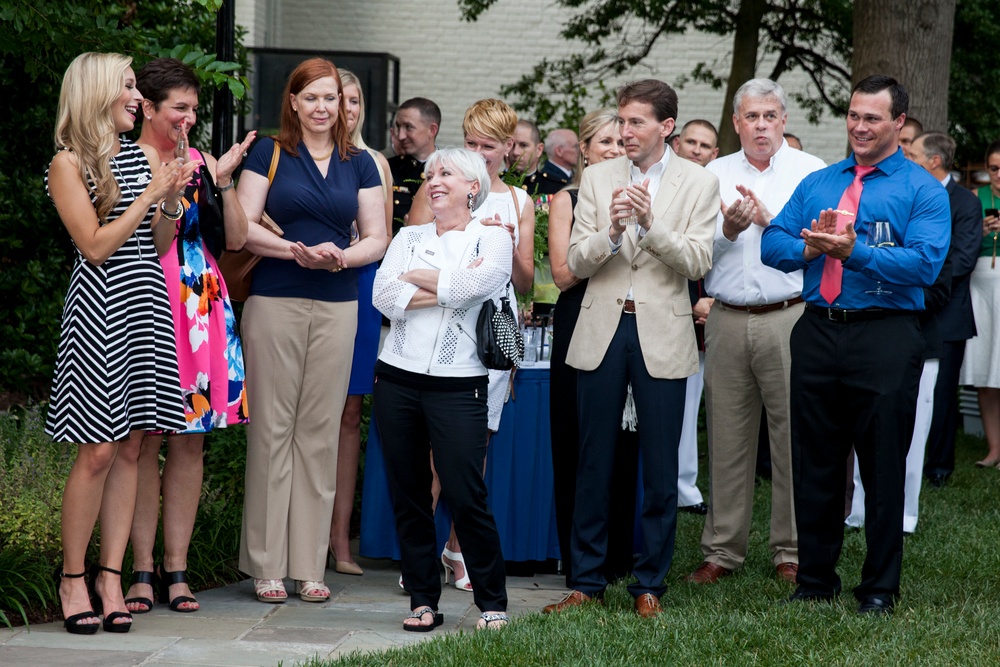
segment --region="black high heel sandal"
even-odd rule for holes
[[[168,602],[170,610],[181,613],[190,613],[198,611],[199,608],[182,608],[180,605],[187,603],[193,603],[197,604],[197,600],[189,596],[178,596],[171,599],[169,596],[169,586],[176,584],[188,583],[186,570],[181,570],[173,572],[166,572],[161,568],[159,571],[160,593],[160,602]]]
[[[99,627],[99,623],[81,623],[82,620],[94,618],[99,620],[99,616],[92,610],[88,610],[65,618],[64,623],[64,627],[69,634],[84,635],[95,635]],[[73,579],[85,577],[86,572],[75,574],[64,574],[61,566],[55,570],[54,577],[57,589],[57,594],[62,578],[68,578]]]
[[[132,624],[132,613],[116,611],[104,615],[103,622],[103,628],[105,632],[120,633],[126,633],[130,631]],[[89,584],[94,602],[95,610],[99,613],[103,612],[103,602],[96,590],[96,579],[101,571],[121,577],[121,571],[95,564],[91,567]],[[114,622],[119,619],[128,619],[128,622],[118,623]]]
[[[134,571],[131,578],[130,587],[134,585],[141,584],[149,585],[153,591],[152,598],[138,597],[134,597],[125,599],[125,605],[138,604],[145,605],[146,609],[136,610],[129,610],[134,614],[142,614],[149,613],[152,609],[155,600],[157,587],[155,574],[150,571]]]

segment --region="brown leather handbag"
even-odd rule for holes
[[[244,247],[237,251],[224,251],[217,261],[224,282],[227,287],[229,300],[243,302],[249,297],[253,270],[261,258]],[[283,236],[283,231],[265,211],[259,223],[263,228],[279,236]],[[275,140],[274,148],[268,174],[268,182],[270,186],[274,177],[280,156],[280,144]]]

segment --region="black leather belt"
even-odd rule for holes
[[[806,311],[828,320],[840,323],[848,323],[883,319],[894,316],[915,315],[915,311],[909,310],[873,308],[865,309],[841,309],[821,307],[806,303]]]
[[[720,301],[718,301],[722,306],[729,310],[741,311],[750,314],[761,314],[786,309],[803,302],[803,298],[799,296],[791,299],[776,303],[756,306],[738,305],[733,305]]]

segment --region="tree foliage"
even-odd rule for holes
[[[949,94],[949,128],[958,145],[956,163],[982,162],[986,147],[990,141],[1000,138],[1000,67],[994,49],[1000,42],[1000,4],[994,0],[957,0]]]
[[[202,118],[210,118],[211,88],[223,84],[241,98],[247,87],[243,54],[240,64],[220,62],[215,59],[215,15],[223,0],[178,0],[174,2],[131,0],[0,0],[0,86],[6,93],[0,101],[0,158],[5,166],[0,176],[0,391],[36,397],[45,396],[53,372],[62,306],[72,261],[71,243],[44,191],[43,175],[54,150],[52,137],[62,75],[72,59],[83,51],[121,52],[133,56],[135,70],[154,56],[174,55],[193,65],[205,85],[201,102]]]
[[[853,2],[844,0],[555,0],[556,6],[575,11],[559,33],[567,43],[567,55],[555,60],[542,60],[517,81],[503,86],[500,92],[520,111],[531,113],[541,125],[576,127],[593,95],[605,105],[612,97],[604,82],[627,73],[637,77],[655,44],[691,30],[731,38],[734,46],[745,31],[757,30],[760,40],[752,63],[754,74],[776,79],[793,70],[804,71],[810,82],[806,90],[792,95],[813,123],[826,111],[838,117],[846,112],[851,80],[849,65],[854,49]],[[981,161],[984,148],[992,140],[1000,137],[1000,104],[996,82],[1000,80],[1000,66],[991,48],[1000,42],[1000,3],[995,0],[957,0],[950,73],[948,129],[958,142],[958,163]],[[709,62],[699,62],[677,82],[679,88],[689,81],[705,82],[718,90],[729,83],[729,93],[746,77],[738,66],[745,65],[747,56],[734,57],[731,49]],[[499,0],[457,0],[463,19],[473,22]],[[764,5],[757,29],[755,12],[742,12],[749,5]],[[721,113],[721,129],[726,130],[731,111],[728,107]]]
[[[576,46],[571,54],[556,60],[543,60],[517,82],[501,87],[501,94],[512,98],[515,108],[533,113],[541,125],[554,121],[560,125],[575,127],[582,115],[584,102],[591,93],[602,96],[605,102],[610,96],[603,82],[641,67],[656,44],[692,30],[728,38],[747,28],[741,21],[741,2],[737,0],[556,0],[557,6],[578,11],[563,25],[560,36]],[[796,96],[814,120],[826,109],[841,113],[845,111],[850,74],[845,64],[849,61],[852,33],[850,0],[755,0],[763,6],[759,25],[760,39],[754,66],[769,65],[760,75],[775,79],[792,70],[805,71],[811,83],[807,91]],[[732,52],[726,51],[710,62],[700,62],[676,84],[681,87],[688,81],[703,82],[719,89],[729,80]],[[457,0],[464,20],[474,21],[498,0]]]

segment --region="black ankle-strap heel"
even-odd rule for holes
[[[98,631],[99,623],[81,623],[81,621],[88,619],[99,619],[99,616],[92,610],[88,610],[65,618],[64,623],[64,627],[69,634],[84,635],[93,635]],[[57,593],[62,578],[76,579],[85,577],[86,572],[82,572],[78,574],[67,574],[62,571],[61,566],[55,570],[54,577],[56,583]]]
[[[199,610],[196,608],[182,608],[180,605],[187,603],[193,603],[197,604],[197,600],[190,596],[178,596],[174,598],[169,598],[169,587],[172,585],[186,583],[188,582],[186,570],[181,570],[170,572],[161,569],[159,573],[160,591],[160,602],[169,602],[169,606],[172,611],[183,613],[191,613]]]
[[[115,611],[104,615],[103,623],[103,627],[106,632],[119,633],[126,633],[130,631],[132,624],[132,614],[128,612]],[[103,606],[101,599],[96,593],[96,579],[101,571],[121,577],[121,571],[104,566],[95,564],[91,568],[90,584],[93,598]],[[127,622],[119,623],[114,622],[119,619],[128,619]]]

